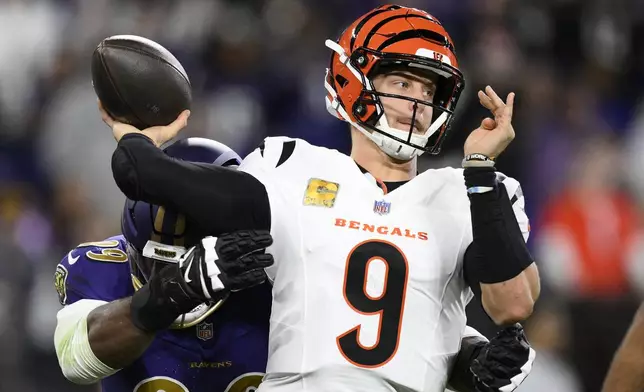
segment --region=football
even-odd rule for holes
[[[92,82],[94,89],[104,108],[111,117],[119,121],[130,124],[141,130],[153,126],[171,124],[183,110],[190,108],[192,98],[190,81],[182,65],[167,49],[152,40],[132,35],[117,35],[102,40],[93,53],[91,63]]]

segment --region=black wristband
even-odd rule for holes
[[[188,312],[198,306],[200,302],[190,297],[176,280],[176,266],[170,266],[163,269],[156,274],[140,289],[132,296],[131,307],[131,313],[133,324],[138,328],[147,332],[154,332],[168,328],[180,315]]]
[[[467,255],[465,268],[470,271],[469,275],[473,277],[479,282],[490,284],[504,282],[517,276],[534,261],[528,250],[505,187],[501,184],[494,186],[493,190],[483,193],[469,193],[473,238],[472,246],[476,251]],[[486,182],[472,182],[473,186],[490,186],[490,173],[480,170],[484,168],[472,168],[465,171],[474,170],[466,181],[488,181]]]
[[[495,187],[497,183],[496,170],[494,167],[469,167],[464,169],[463,173],[465,182],[466,188],[469,189],[473,187],[478,187],[482,186],[487,187]]]

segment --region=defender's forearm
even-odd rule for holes
[[[142,355],[154,339],[155,334],[138,329],[132,322],[131,311],[131,297],[109,303],[92,310],[88,316],[87,323],[90,346],[97,358],[105,364],[115,369],[120,369],[127,366]]]

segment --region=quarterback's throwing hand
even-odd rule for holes
[[[511,121],[512,119],[515,94],[510,92],[505,103],[490,86],[486,86],[485,91],[479,91],[478,96],[481,104],[492,112],[493,118],[486,118],[482,121],[480,126],[471,133],[467,139],[464,146],[464,152],[465,156],[473,154],[483,154],[493,160],[497,158],[506,148],[515,137],[515,133]]]
[[[102,120],[112,129],[113,135],[118,143],[124,135],[131,133],[142,133],[151,139],[157,147],[158,147],[175,137],[187,124],[190,114],[190,110],[184,110],[171,124],[164,126],[156,126],[141,130],[131,125],[120,122],[112,118],[104,109],[100,101],[98,101],[98,105]]]
[[[238,291],[261,284],[266,280],[265,268],[273,264],[273,256],[263,251],[272,244],[272,238],[269,232],[258,230],[246,230],[223,235],[219,237],[206,237],[197,245],[191,248],[181,258],[179,265],[181,273],[185,282],[193,295],[204,301],[217,300],[221,295],[231,291]]]
[[[520,323],[504,329],[485,346],[473,362],[470,369],[472,371],[477,392],[510,392],[515,390],[525,379],[531,371],[536,354],[529,344]]]

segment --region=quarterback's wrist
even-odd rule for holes
[[[488,167],[465,167],[463,173],[464,179],[468,195],[478,194],[490,192],[496,188],[497,184],[496,169],[492,166]]]
[[[466,153],[462,161],[462,168],[473,167],[494,167],[495,165],[494,157],[485,154],[479,153],[474,153],[468,154]]]
[[[126,140],[140,138],[138,139],[146,140],[152,144],[156,145],[155,141],[147,135],[143,133],[140,131],[129,131],[120,135],[120,136],[117,141],[119,145],[124,141]]]

